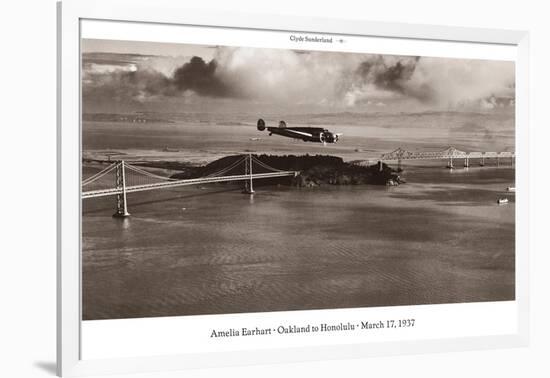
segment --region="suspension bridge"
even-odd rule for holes
[[[138,192],[185,186],[224,182],[242,181],[245,185],[244,192],[250,194],[254,194],[253,179],[260,179],[297,176],[300,172],[280,170],[267,165],[251,154],[240,156],[235,162],[226,167],[200,178],[186,179],[177,179],[156,174],[134,165],[128,163],[123,160],[112,163],[104,169],[87,178],[82,181],[82,191],[81,198],[86,199],[110,196],[116,196],[116,210],[113,216],[118,217],[128,217],[127,194]],[[244,166],[244,174],[240,173]]]
[[[454,168],[454,162],[458,159],[463,159],[464,163],[464,167],[470,167],[470,159],[477,159],[480,166],[485,166],[487,159],[493,159],[497,166],[505,162],[509,161],[511,166],[514,166],[515,156],[515,152],[504,151],[500,152],[491,152],[487,151],[481,152],[469,152],[459,150],[452,146],[443,150],[437,151],[408,151],[402,148],[399,148],[391,152],[382,154],[377,160],[381,162],[397,161],[398,169],[401,169],[403,161],[410,160],[447,160],[447,168]],[[366,165],[370,165],[370,161],[366,161]],[[380,165],[382,170],[382,165]]]

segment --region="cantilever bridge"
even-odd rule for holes
[[[500,152],[468,152],[459,150],[453,147],[449,147],[443,150],[437,151],[412,152],[400,148],[388,153],[382,154],[379,159],[381,161],[398,161],[398,167],[401,168],[402,161],[407,160],[429,160],[444,159],[448,161],[447,168],[454,168],[454,159],[464,159],[464,166],[469,167],[470,163],[470,159],[479,159],[479,164],[484,167],[486,159],[493,159],[496,161],[496,165],[499,166],[502,159],[509,159],[511,165],[514,165],[515,153],[506,151]]]
[[[241,181],[245,182],[245,193],[253,194],[253,179],[259,179],[292,176],[296,176],[300,172],[279,170],[271,167],[250,154],[241,156],[237,161],[220,170],[203,177],[191,179],[176,179],[155,174],[144,169],[127,163],[123,160],[114,163],[97,173],[87,178],[82,181],[82,199],[94,198],[108,196],[116,196],[116,211],[114,216],[119,217],[129,216],[127,208],[127,194],[137,192],[184,186],[222,182]],[[233,174],[244,167],[244,174]],[[259,170],[264,173],[257,172]]]

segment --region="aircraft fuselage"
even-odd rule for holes
[[[279,127],[266,127],[264,121],[260,119],[257,124],[258,130],[262,131],[266,129],[269,133],[269,135],[275,134],[285,137],[302,140],[308,142],[313,142],[326,144],[327,143],[337,143],[340,134],[333,133],[324,128],[318,127],[286,127],[286,123],[282,120],[279,124]]]

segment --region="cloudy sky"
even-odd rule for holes
[[[238,111],[253,108],[277,111],[363,111],[406,112],[439,110],[508,111],[513,108],[515,79],[513,62],[367,54],[270,49],[96,40],[83,40],[82,48],[84,112],[151,111]]]

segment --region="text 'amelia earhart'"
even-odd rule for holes
[[[258,327],[250,328],[244,327],[240,328],[220,329],[213,329],[210,333],[210,338],[220,338],[246,336],[290,335],[295,334],[317,333],[328,332],[350,332],[364,330],[371,330],[393,328],[403,328],[414,327],[415,323],[415,319],[402,319],[396,321],[392,320],[362,321],[358,323],[342,322],[335,324],[322,323],[315,325],[310,324],[301,326],[295,325],[280,325],[274,328],[262,328]]]

